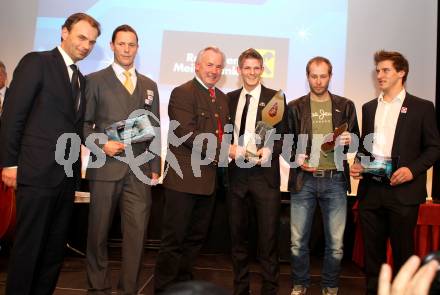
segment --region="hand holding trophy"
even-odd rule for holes
[[[270,161],[272,152],[271,147],[266,146],[271,136],[276,134],[276,129],[273,127],[282,120],[284,112],[284,92],[280,89],[264,107],[261,111],[262,116],[262,120],[256,123],[255,132],[254,136],[249,140],[246,146],[246,153],[245,155],[246,159],[259,165],[263,164]]]

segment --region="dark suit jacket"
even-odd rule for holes
[[[267,184],[273,188],[279,189],[280,183],[280,172],[279,159],[282,149],[283,135],[287,130],[287,111],[286,102],[284,98],[284,110],[283,119],[279,123],[274,126],[277,134],[281,134],[281,140],[274,140],[273,152],[270,167],[262,167]],[[261,84],[261,92],[258,104],[256,123],[262,120],[262,116],[261,111],[272,98],[276,94],[275,90],[267,88]],[[230,102],[229,104],[231,113],[231,122],[234,123],[236,115],[237,107],[242,88],[241,88],[227,94]],[[233,182],[239,169],[247,169],[245,168],[239,168],[233,160],[229,166],[228,172],[230,181]]]
[[[4,111],[1,117],[0,154],[0,167],[18,166],[17,182],[21,184],[45,187],[53,187],[59,184],[65,176],[64,168],[55,161],[55,154],[57,140],[63,133],[73,133],[81,136],[85,103],[84,97],[85,81],[84,77],[80,74],[81,96],[80,107],[78,111],[74,108],[74,102],[71,91],[71,85],[66,65],[59,51],[56,47],[51,51],[29,53],[22,58],[14,72],[13,79],[10,85]],[[72,155],[79,158],[73,166],[74,176],[78,179],[80,175],[80,155]]]
[[[298,135],[307,133],[308,137],[306,149],[306,154],[310,154],[313,136],[312,131],[312,125],[310,101],[310,93],[293,101],[288,103],[289,127],[290,133],[294,134],[295,146],[290,161],[294,161],[297,145]],[[345,123],[349,124],[347,131],[355,135],[359,138],[359,128],[356,113],[355,105],[351,100],[334,94],[330,94],[332,102],[332,124],[334,129]],[[290,191],[297,192],[302,189],[304,172],[299,167],[290,169],[289,180],[289,187]],[[347,184],[347,190],[351,191],[349,171],[349,167],[347,162],[345,159],[343,163],[344,169],[344,173]],[[352,150],[351,152],[356,152],[356,150]]]
[[[132,96],[129,93],[118,79],[112,67],[112,65],[104,69],[87,76],[86,99],[87,103],[84,124],[84,135],[86,137],[93,133],[104,133],[105,128],[114,123],[119,121],[128,119],[131,113],[136,110],[143,109],[152,112],[159,120],[159,95],[156,83],[152,80],[138,73],[136,87]],[[87,168],[86,179],[106,181],[114,181],[122,179],[126,174],[129,168],[128,164],[118,160],[116,158],[107,156],[104,166],[97,168]],[[150,161],[141,166],[142,172],[146,174],[153,172],[160,174],[161,167],[160,156],[160,146],[154,149],[158,154]],[[148,149],[151,142],[132,143],[133,153],[136,158]],[[153,93],[151,105],[146,103],[148,96],[148,92]],[[160,131],[158,137],[153,143],[160,143]],[[152,118],[149,118],[152,124],[159,126]],[[117,156],[125,157],[125,151]],[[94,155],[90,158],[95,160]]]
[[[218,123],[216,113],[220,118],[223,126],[228,123],[230,119],[227,98],[225,94],[216,88],[216,98],[214,102],[207,91],[195,78],[177,87],[171,93],[168,109],[170,121],[176,120],[180,125],[173,131],[169,130],[180,138],[190,133],[192,135],[178,147],[169,144],[169,148],[167,152],[166,175],[163,183],[164,187],[181,192],[204,195],[210,195],[214,192],[216,180],[216,165],[212,163],[208,165],[203,165],[200,167],[201,173],[200,177],[194,175],[191,163],[191,155],[193,150],[205,154],[206,150],[206,144],[200,145],[193,145],[196,136],[202,133],[210,133],[216,135],[218,131]],[[183,178],[182,179],[168,162],[171,161],[170,153],[175,156],[181,169]],[[220,147],[220,143],[218,141],[214,159],[218,159]]]
[[[398,167],[408,167],[411,171],[414,177],[412,181],[398,185],[392,188],[393,193],[389,198],[398,204],[411,205],[424,203],[427,196],[426,185],[426,170],[432,166],[436,160],[440,159],[440,139],[437,127],[434,108],[433,104],[426,100],[419,98],[407,93],[403,103],[402,108],[406,108],[406,112],[400,112],[397,123],[393,142],[392,153],[392,157],[398,157]],[[362,137],[360,143],[360,151],[367,155],[372,151],[372,144],[364,145],[363,142],[366,135],[374,133],[374,123],[378,100],[375,99],[363,105],[362,110]],[[374,206],[375,198],[369,198],[368,193],[368,182],[375,181],[365,177],[360,182],[358,191],[358,195],[363,203]]]

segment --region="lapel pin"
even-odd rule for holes
[[[267,105],[263,102],[260,102],[259,105],[260,107],[264,107]]]
[[[402,107],[401,109],[401,113],[404,114],[408,113],[407,112],[407,107]]]

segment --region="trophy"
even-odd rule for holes
[[[370,175],[372,179],[381,182],[389,182],[393,173],[397,170],[398,157],[387,157],[374,155],[367,157],[363,156],[362,154],[358,154],[356,161],[362,165],[363,169],[363,174]]]
[[[105,132],[109,139],[112,140],[127,143],[135,143],[139,142],[148,141],[154,138],[155,136],[154,128],[151,124],[150,120],[146,114],[142,114],[142,115],[124,120],[116,122],[105,128]]]
[[[246,153],[245,155],[246,159],[253,161],[258,161],[260,156],[257,156],[257,151],[266,145],[267,142],[271,135],[275,133],[277,130],[273,127],[281,121],[283,117],[285,104],[284,101],[284,93],[280,88],[267,104],[261,103],[260,102],[259,107],[264,107],[261,111],[262,116],[262,120],[257,122],[255,129],[255,133],[248,143],[246,147]]]

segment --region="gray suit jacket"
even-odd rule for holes
[[[84,123],[84,133],[85,139],[89,135],[95,132],[100,133],[104,133],[105,128],[118,121],[128,119],[130,114],[134,111],[140,109],[145,109],[152,112],[158,118],[160,118],[159,109],[159,95],[156,83],[150,79],[136,72],[137,78],[136,88],[131,96],[117,77],[112,67],[110,66],[104,69],[87,76],[86,93],[86,111]],[[122,179],[128,171],[129,165],[112,157],[107,156],[105,164],[100,168],[88,168],[86,174],[86,178],[90,180],[115,181]],[[141,166],[142,171],[146,174],[153,172],[160,174],[160,152],[151,161]],[[134,156],[138,156],[147,150],[150,144],[149,142],[133,143],[132,146]],[[147,100],[147,93],[153,93],[153,98],[152,102]],[[149,118],[152,124],[159,125]],[[95,156],[92,154],[90,159],[95,160]],[[125,152],[119,155],[125,158]],[[155,150],[160,151],[160,147],[156,147]],[[152,104],[146,104],[147,101]]]

